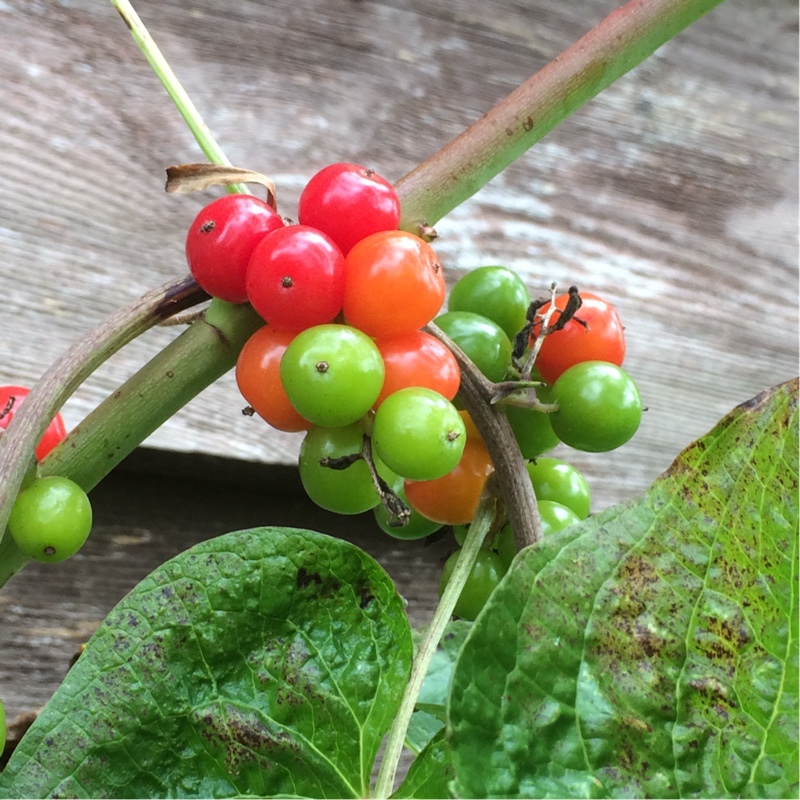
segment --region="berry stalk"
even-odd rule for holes
[[[431,323],[425,329],[448,346],[455,356],[461,370],[462,380],[459,395],[483,438],[495,469],[496,485],[504,500],[508,518],[514,532],[517,550],[542,541],[542,526],[535,495],[519,446],[505,414],[493,404],[495,385],[489,381],[459,347],[435,324]]]
[[[396,773],[407,731],[417,700],[432,659],[479,553],[483,542],[491,527],[496,513],[496,505],[494,481],[490,478],[481,499],[449,581],[443,592],[431,622],[415,656],[410,677],[399,709],[389,732],[381,764],[372,796],[379,799],[389,798],[393,790]]]

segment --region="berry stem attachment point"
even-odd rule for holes
[[[541,385],[541,381],[505,381],[494,385],[495,392],[490,402],[501,407],[512,406],[535,409],[543,413],[552,413],[558,410],[558,404],[544,403],[536,397],[535,390]]]

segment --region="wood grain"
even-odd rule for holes
[[[650,412],[635,440],[613,456],[573,458],[593,475],[598,509],[646,487],[687,442],[706,431],[728,408],[797,371],[796,272],[797,147],[796,8],[783,0],[754,4],[728,0],[564,124],[440,225],[437,245],[451,281],[473,266],[500,261],[518,270],[536,295],[554,280],[607,294],[618,302],[629,333],[628,369],[638,380]],[[138,3],[140,13],[234,164],[264,171],[275,179],[284,213],[292,216],[302,183],[325,162],[349,159],[366,162],[395,180],[457,133],[614,7],[613,2],[460,3],[314,2],[292,2]],[[183,230],[206,198],[164,195],[164,167],[199,158],[196,147],[114,11],[97,1],[56,4],[7,4],[2,13],[2,107],[0,183],[0,246],[6,289],[0,326],[0,380],[31,382],[62,352],[66,344],[123,302],[183,271]],[[154,435],[146,445],[270,463],[291,463],[299,437],[275,433],[240,415],[241,403],[230,375]],[[65,409],[72,425],[175,333],[161,330],[128,347],[81,388]]]
[[[643,490],[685,446],[736,404],[798,372],[797,297],[797,6],[788,0],[729,0],[583,109],[440,224],[437,245],[451,284],[465,269],[501,262],[519,271],[535,296],[555,281],[604,294],[617,302],[628,330],[627,368],[638,382],[649,409],[636,439],[614,454],[597,456],[561,451],[590,476],[595,511]],[[276,181],[282,212],[291,217],[304,182],[323,164],[344,159],[367,163],[394,181],[429,156],[618,5],[612,0],[455,1],[313,0],[159,2],[142,0],[136,6],[233,163],[267,173]],[[78,337],[119,306],[184,271],[183,232],[207,197],[175,197],[162,191],[166,166],[200,159],[200,153],[113,9],[100,0],[13,1],[0,4],[0,224],[0,381],[30,384]],[[84,553],[56,570],[28,568],[0,594],[0,691],[12,715],[46,701],[62,676],[73,650],[129,587],[175,551],[232,527],[256,524],[308,524],[352,538],[382,559],[409,598],[417,623],[425,620],[434,599],[437,570],[451,543],[396,543],[378,537],[369,523],[319,518],[284,483],[293,473],[268,466],[293,464],[300,441],[245,417],[231,375],[205,392],[146,442],[149,453],[95,490],[99,528]],[[177,333],[161,328],[126,348],[83,385],[64,409],[70,427]],[[263,487],[263,495],[208,481],[222,473]]]

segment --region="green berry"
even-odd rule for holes
[[[86,541],[92,526],[92,508],[86,492],[74,482],[64,477],[53,477],[39,478],[17,496],[9,518],[8,528],[16,544],[25,555],[40,562],[53,563],[62,561],[76,553]]]
[[[478,555],[464,585],[454,610],[454,615],[469,621],[474,620],[480,612],[491,594],[499,583],[505,572],[505,567],[497,553],[487,550],[481,550]],[[451,577],[456,562],[461,551],[457,550],[445,562],[439,585],[439,596],[441,597]]]

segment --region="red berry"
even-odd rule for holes
[[[563,328],[548,335],[542,343],[536,362],[536,368],[545,381],[552,384],[569,368],[579,363],[595,360],[610,362],[618,366],[622,365],[625,353],[624,328],[616,308],[604,299],[592,293],[581,293],[582,304],[575,315]],[[556,298],[555,303],[558,310],[551,319],[551,325],[555,323],[568,302],[569,295],[563,294]],[[545,314],[551,304],[547,303],[538,313]],[[541,324],[537,324],[533,332],[538,333]]]
[[[202,209],[189,228],[186,240],[186,256],[190,271],[197,282],[208,294],[232,303],[247,303],[245,278],[248,262],[256,245],[264,235],[284,226],[283,220],[273,208],[255,196],[242,194],[230,194],[213,201]]]
[[[244,345],[237,359],[235,377],[241,394],[251,407],[269,424],[279,430],[290,432],[306,430],[312,425],[300,415],[291,404],[280,380],[280,362],[285,351],[295,335],[292,331],[278,331],[266,324],[253,334]]]
[[[253,252],[248,266],[246,284],[248,297],[255,310],[275,329],[299,332],[307,328],[332,322],[341,310],[344,298],[345,262],[341,252],[331,239],[319,230],[302,224],[279,229],[269,234],[260,241]]]
[[[423,481],[406,480],[404,486],[406,496],[411,507],[426,517],[435,521],[453,525],[466,524],[472,521],[484,486],[494,468],[487,449],[482,440],[475,438],[467,438],[461,458],[455,468],[443,476],[433,480]]]
[[[10,385],[0,387],[0,429],[5,429],[28,394],[30,390],[26,387]],[[40,461],[58,444],[66,437],[67,433],[64,421],[59,412],[47,428],[35,450],[36,459]]]
[[[345,255],[358,242],[372,233],[397,229],[400,217],[400,202],[394,187],[387,181],[366,167],[350,163],[337,163],[326,167],[313,176],[301,194],[298,211],[299,222],[322,230],[333,239]]]

